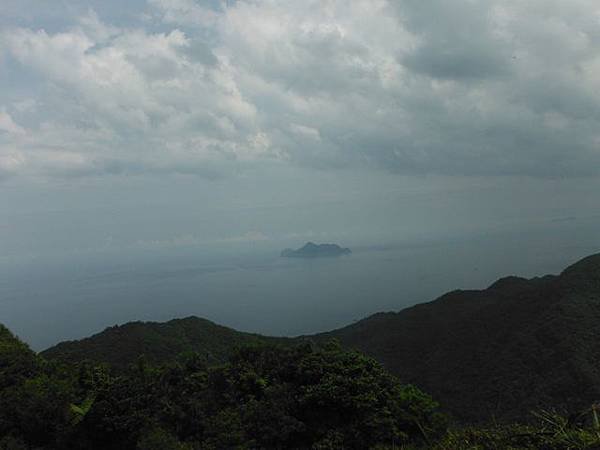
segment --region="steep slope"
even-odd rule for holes
[[[0,392],[6,387],[19,383],[22,380],[32,376],[39,371],[40,363],[38,356],[25,344],[16,337],[4,326],[0,323]]]
[[[278,338],[270,338],[254,334],[240,332],[197,317],[189,317],[182,319],[176,319],[165,323],[149,322],[132,322],[119,326],[110,327],[95,335],[81,340],[63,342],[42,352],[45,358],[73,362],[88,360],[98,362],[106,362],[117,367],[124,367],[136,361],[142,354],[152,365],[171,361],[179,354],[190,351],[197,352],[206,357],[209,363],[222,362],[237,347],[243,344],[283,340]]]
[[[575,411],[600,400],[600,255],[593,255],[570,267],[559,276],[549,276],[528,280],[515,277],[503,278],[485,290],[451,292],[430,303],[418,305],[396,313],[380,313],[344,328],[320,335],[318,339],[337,337],[344,345],[358,349],[374,357],[405,381],[411,382],[428,391],[458,418],[468,422],[478,421],[523,419],[529,410],[552,407]]]

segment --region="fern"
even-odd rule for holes
[[[75,425],[81,422],[85,417],[90,410],[93,405],[95,401],[95,395],[89,395],[80,405],[70,404],[70,410],[72,414],[72,424]]]

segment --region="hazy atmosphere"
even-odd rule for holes
[[[600,248],[598,194],[600,187],[600,6],[593,0],[466,1],[374,0],[359,1],[231,0],[66,1],[2,0],[0,7],[0,320],[39,351],[63,339],[79,338],[129,320],[162,320],[194,314],[241,330],[291,336],[333,329],[381,310],[398,310],[457,288],[481,288],[509,273],[532,276],[555,272]],[[286,247],[298,248],[308,241],[336,243],[353,249],[352,255],[323,261],[282,260],[278,254]]]

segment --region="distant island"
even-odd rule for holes
[[[307,242],[302,248],[295,250],[287,248],[281,252],[281,257],[304,258],[329,257],[351,254],[351,250],[348,248],[343,248],[336,244],[316,244],[312,242]]]

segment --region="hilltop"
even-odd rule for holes
[[[172,361],[179,354],[189,352],[199,353],[209,363],[213,364],[225,361],[237,347],[247,344],[286,342],[286,338],[274,338],[248,333],[240,332],[230,328],[218,325],[208,320],[192,316],[181,319],[175,319],[164,323],[152,322],[130,322],[120,326],[116,325],[90,337],[80,340],[63,342],[42,352],[41,355],[48,359],[53,359],[71,363],[87,360],[98,363],[105,362],[119,368],[123,368],[134,363],[142,354],[150,364],[159,364]]]

